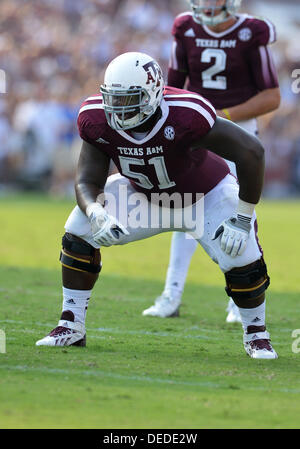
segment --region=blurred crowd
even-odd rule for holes
[[[6,93],[0,93],[0,193],[15,189],[48,191],[56,195],[73,195],[74,172],[81,144],[76,127],[76,119],[80,103],[88,96],[98,92],[108,62],[125,51],[142,51],[152,55],[160,62],[166,76],[172,40],[171,29],[174,18],[177,14],[190,8],[185,0],[0,0],[0,75],[6,76]],[[267,150],[265,195],[274,197],[300,194],[300,120],[299,95],[292,92],[292,71],[300,67],[298,46],[299,38],[281,35],[278,43],[273,46],[273,52],[280,79],[282,102],[280,109],[260,120],[261,137]]]

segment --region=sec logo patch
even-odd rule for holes
[[[239,39],[244,42],[249,41],[252,37],[252,32],[250,28],[244,28],[240,30],[238,34]]]
[[[164,130],[164,135],[166,139],[170,140],[174,140],[175,136],[175,131],[173,127],[171,126],[167,126]]]

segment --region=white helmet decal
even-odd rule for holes
[[[151,83],[159,82],[159,81],[162,77],[162,73],[160,68],[158,64],[153,60],[144,65],[143,67],[147,74],[148,78],[146,83],[147,85]],[[151,74],[151,70],[152,68],[153,75]]]

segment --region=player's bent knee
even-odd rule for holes
[[[96,249],[89,244],[83,240],[69,233],[65,233],[62,239],[62,249],[60,255],[60,260],[63,266],[69,269],[76,271],[97,274],[101,271],[102,266],[101,261],[101,257],[99,249]]]
[[[225,289],[227,294],[232,298],[238,307],[247,308],[251,308],[256,307],[263,303],[264,299],[264,293],[270,283],[270,279],[267,272],[267,268],[263,258],[261,258],[253,263],[243,267],[235,268],[226,273],[225,274],[226,283],[227,285]]]

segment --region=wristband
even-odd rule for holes
[[[242,221],[250,222],[252,218],[254,212],[255,206],[255,204],[249,203],[239,199],[239,201],[237,209],[237,218]]]
[[[232,121],[232,119],[230,113],[228,109],[225,108],[223,109],[222,110],[226,116],[227,119],[231,121]]]

